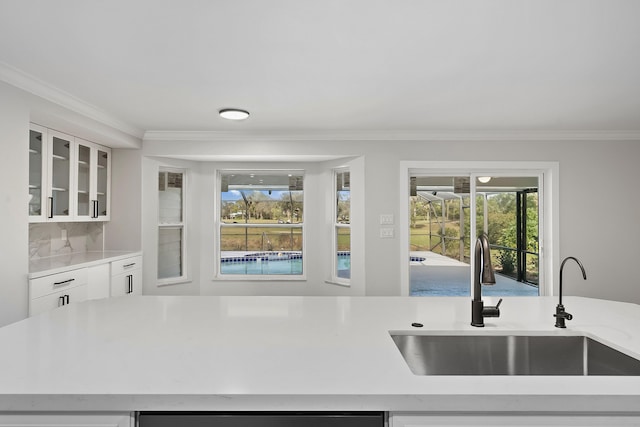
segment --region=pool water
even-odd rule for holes
[[[221,274],[254,275],[302,275],[303,267],[302,259],[286,259],[278,260],[259,259],[255,260],[247,260],[221,263]]]
[[[295,257],[291,258],[285,257],[280,257],[266,256],[264,257],[252,257],[249,259],[225,259],[221,264],[221,274],[240,275],[301,275],[303,272],[303,263],[301,257]],[[350,256],[347,254],[342,254],[338,256],[338,277],[345,278],[350,278]]]

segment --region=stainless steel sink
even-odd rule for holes
[[[635,376],[640,375],[640,361],[586,336],[489,335],[405,335],[391,333],[393,340],[413,373],[417,375],[614,375]]]

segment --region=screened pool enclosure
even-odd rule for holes
[[[540,205],[538,177],[480,177],[472,183],[469,176],[412,176],[410,204],[410,295],[422,296],[470,295],[470,249],[475,240],[471,233],[473,223],[477,234],[487,233],[490,242],[492,263],[497,274],[497,285],[483,287],[483,295],[539,295],[539,253]],[[472,215],[471,185],[475,187],[475,216]]]

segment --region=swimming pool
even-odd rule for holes
[[[302,254],[298,252],[264,252],[262,253],[254,253],[224,258],[221,259],[221,274],[238,275],[301,275],[303,272],[303,265]],[[338,277],[345,278],[350,278],[350,254],[347,252],[342,252],[338,254]]]

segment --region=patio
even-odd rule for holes
[[[410,255],[414,259],[425,259],[421,261],[410,261],[410,296],[471,296],[471,276],[470,265],[432,252],[424,251],[412,251]],[[538,287],[527,284],[496,274],[496,284],[491,286],[485,285],[482,290],[483,295],[490,296],[538,296]]]

